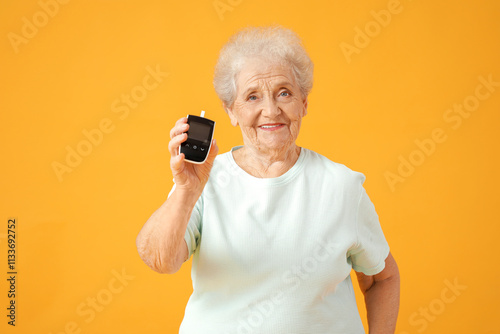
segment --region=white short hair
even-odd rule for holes
[[[312,88],[313,82],[313,64],[296,33],[291,30],[278,26],[271,26],[267,27],[250,27],[242,30],[231,37],[221,50],[215,69],[214,78],[213,83],[217,94],[222,102],[228,107],[232,106],[236,97],[236,83],[237,77],[242,68],[246,60],[261,59],[271,64],[275,63],[282,64],[291,68],[297,84],[299,85],[303,97],[307,97]]]

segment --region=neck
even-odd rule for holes
[[[233,156],[237,164],[250,175],[261,178],[269,178],[281,176],[293,167],[299,157],[301,148],[295,144],[295,143],[286,149],[276,150],[272,150],[264,152],[250,146],[246,145],[239,149],[233,152]]]

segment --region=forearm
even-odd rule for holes
[[[178,270],[182,263],[179,259],[179,253],[183,245],[186,228],[193,209],[199,196],[197,193],[184,191],[176,189],[166,201],[152,215],[143,226],[137,237],[136,242],[137,249],[141,258],[149,267],[158,272],[163,273],[172,273]]]
[[[369,331],[370,334],[391,334],[395,332],[397,317],[398,316],[400,292],[400,281],[399,274],[380,281],[376,281],[365,293],[365,300],[367,312]]]

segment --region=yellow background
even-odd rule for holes
[[[401,274],[401,309],[396,333],[499,333],[498,244],[499,133],[500,87],[496,87],[458,127],[443,118],[449,109],[474,95],[480,76],[500,82],[500,2],[494,0],[454,1],[401,0],[398,14],[391,14],[391,22],[377,31],[372,11],[388,10],[391,1],[313,1],[221,0],[226,11],[215,10],[214,1],[70,1],[52,8],[52,16],[43,13],[38,1],[1,0],[0,7],[0,50],[1,54],[0,119],[1,192],[0,213],[0,333],[177,333],[191,288],[189,263],[173,276],[156,274],[139,260],[134,239],[145,221],[163,203],[172,185],[167,146],[170,128],[178,118],[204,109],[217,123],[215,135],[222,153],[241,143],[240,130],[231,126],[211,85],[214,66],[221,46],[236,30],[249,25],[279,24],[297,31],[315,64],[315,81],[298,143],[366,175],[365,187],[374,203]],[[7,218],[17,217],[17,327],[7,326]],[[54,161],[65,165],[67,145],[74,149],[86,138],[81,131],[95,129],[108,118],[113,128],[60,182],[53,168]],[[419,157],[415,140],[429,139],[434,128],[441,128],[446,136],[413,172],[391,188],[385,173],[398,173],[399,158]],[[169,73],[126,117],[113,111],[112,104],[124,94],[139,91],[149,67]],[[372,28],[369,43],[347,58],[340,45],[355,46],[356,29]],[[13,36],[23,37],[23,25],[36,19],[40,27],[20,44],[11,43]],[[91,320],[88,302],[97,297],[104,302]],[[129,277],[125,283],[115,280],[115,273],[124,271]],[[456,282],[462,287],[454,293],[446,285]],[[365,317],[361,296],[356,290],[360,310]]]

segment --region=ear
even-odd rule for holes
[[[237,125],[238,127],[238,122],[233,111],[233,106],[235,105],[229,107],[225,104],[227,103],[223,103],[223,107],[226,111],[230,118],[231,124],[236,127]]]
[[[302,102],[303,104],[303,112],[302,117],[303,117],[307,115],[308,99],[309,98],[305,97]]]

